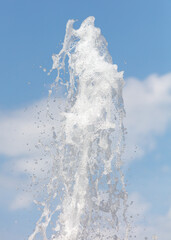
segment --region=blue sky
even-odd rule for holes
[[[171,225],[171,188],[171,166],[170,162],[171,154],[171,130],[170,126],[171,118],[170,112],[171,108],[171,49],[170,45],[171,39],[171,33],[170,29],[171,23],[171,0],[146,1],[128,0],[91,0],[84,1],[72,0],[49,0],[35,1],[7,0],[1,1],[0,14],[0,64],[1,68],[0,75],[0,146],[0,174],[1,198],[0,239],[9,240],[22,240],[30,234],[38,215],[33,205],[25,204],[24,208],[20,202],[19,207],[11,207],[20,192],[16,191],[17,183],[25,180],[23,173],[12,170],[16,161],[26,155],[26,142],[32,140],[35,133],[34,127],[29,131],[34,134],[22,139],[19,128],[27,129],[27,118],[32,123],[33,106],[25,115],[24,109],[35,104],[42,105],[41,100],[47,97],[48,87],[54,77],[54,73],[49,77],[40,67],[50,69],[52,64],[51,55],[59,51],[64,37],[66,24],[69,19],[79,19],[75,24],[76,28],[87,17],[92,15],[96,17],[95,25],[101,28],[103,34],[108,42],[108,47],[114,63],[118,65],[119,70],[123,70],[126,82],[125,89],[125,102],[128,120],[125,121],[128,126],[128,146],[133,149],[128,162],[129,171],[127,171],[128,189],[136,200],[139,207],[145,210],[145,206],[149,206],[149,210],[142,213],[145,217],[147,232],[155,232],[154,221],[162,240],[169,240],[168,228],[163,223],[167,221]],[[142,97],[137,102],[137,96]]]

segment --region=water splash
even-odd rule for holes
[[[53,56],[53,65],[52,70],[57,70],[57,76],[55,81],[49,91],[48,116],[54,124],[52,128],[52,140],[49,149],[52,165],[52,169],[46,189],[47,193],[47,199],[39,204],[44,208],[41,216],[37,223],[34,231],[29,240],[39,239],[68,240],[97,240],[104,239],[127,240],[129,232],[129,224],[126,217],[127,205],[127,193],[125,187],[124,176],[122,172],[122,162],[121,157],[124,150],[124,133],[123,118],[125,114],[124,109],[122,96],[123,80],[123,72],[117,72],[117,65],[112,64],[112,59],[107,49],[107,43],[105,39],[101,34],[101,30],[94,26],[94,17],[88,17],[76,31],[73,27],[74,20],[69,20],[67,24],[65,37],[62,50],[57,54]],[[61,111],[60,130],[56,132],[56,123],[50,110],[52,101],[61,86],[64,86],[65,90],[64,104]],[[69,70],[69,74],[65,73]]]

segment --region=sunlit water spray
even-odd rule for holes
[[[81,24],[80,28],[76,30],[73,28],[74,20],[69,20],[67,24],[65,37],[62,50],[57,54],[53,56],[53,65],[52,70],[57,69],[57,77],[49,92],[50,93],[48,105],[48,117],[53,123],[51,144],[49,144],[49,155],[51,163],[51,173],[46,188],[47,194],[47,198],[39,204],[43,206],[43,211],[41,216],[37,223],[34,231],[29,240],[37,239],[70,240],[108,240],[112,239],[117,240],[127,240],[129,232],[129,224],[126,217],[127,207],[127,193],[125,187],[124,176],[122,172],[122,162],[121,157],[124,150],[124,133],[123,118],[125,114],[122,96],[123,80],[123,72],[117,72],[117,65],[112,64],[112,59],[107,49],[107,43],[105,39],[101,34],[101,29],[94,27],[94,17],[89,17]],[[50,109],[53,101],[53,109],[57,108],[59,103],[55,96],[57,91],[63,85],[65,89],[65,94],[60,115],[60,129],[56,130],[57,127]],[[69,70],[69,74],[64,74]]]

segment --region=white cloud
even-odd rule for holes
[[[171,122],[171,73],[161,76],[156,75],[152,75],[142,81],[135,78],[131,78],[127,79],[125,88],[124,89],[124,99],[127,116],[125,120],[125,125],[128,130],[127,143],[127,147],[129,154],[133,158],[133,153],[132,153],[135,149],[135,145],[139,146],[140,156],[145,151],[152,150],[155,146],[155,137],[164,133]],[[130,149],[133,151],[130,153]]]
[[[47,107],[48,103],[46,98],[32,105],[25,111],[24,109],[18,110],[11,112],[7,112],[4,114],[0,114],[0,150],[1,158],[3,158],[3,155],[9,158],[4,163],[1,169],[0,185],[2,183],[1,191],[4,197],[9,195],[11,191],[13,194],[12,205],[8,202],[10,209],[16,210],[20,208],[27,207],[31,202],[32,196],[28,193],[24,193],[20,195],[19,191],[14,191],[18,184],[21,189],[20,182],[25,184],[26,191],[30,183],[28,179],[23,181],[23,173],[25,173],[36,176],[42,179],[49,169],[51,165],[51,160],[45,153],[46,143],[48,146],[52,138],[52,128],[53,126],[57,134],[60,124],[59,106],[63,106],[63,99],[58,99],[59,104],[58,108],[54,102],[50,102],[50,107],[49,111],[53,120],[50,118],[47,119]],[[9,176],[4,178],[4,173],[8,173]],[[13,174],[8,170],[13,170],[15,174]],[[14,186],[13,182],[17,182],[18,183]],[[49,151],[46,148],[46,153]]]
[[[47,136],[51,130],[52,126],[59,120],[59,110],[52,101],[50,104],[51,109],[50,110],[53,114],[54,119],[53,123],[47,120],[46,116],[47,114],[47,98],[30,106],[26,111],[23,109],[11,112],[6,112],[6,114],[0,114],[0,133],[1,131],[0,140],[0,154],[3,154],[7,156],[13,157],[23,155],[29,155],[33,154],[37,151],[35,146],[38,142],[39,138],[44,139],[48,137],[43,133],[46,132]],[[59,101],[62,106],[62,99],[59,99]],[[55,126],[58,127],[59,123]]]

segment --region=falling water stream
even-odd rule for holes
[[[34,232],[30,235],[29,240],[43,239],[60,240],[128,240],[129,230],[129,224],[127,220],[127,193],[125,187],[125,182],[122,170],[122,155],[124,151],[124,132],[123,119],[125,115],[122,94],[122,89],[124,84],[123,77],[123,72],[117,72],[117,65],[113,64],[112,59],[107,49],[107,43],[100,30],[94,26],[94,17],[88,17],[81,25],[79,29],[73,29],[74,20],[69,20],[67,24],[65,37],[62,48],[59,54],[53,55],[53,63],[52,70],[57,70],[57,76],[49,91],[49,98],[48,102],[47,117],[53,119],[51,112],[51,105],[53,97],[56,101],[53,104],[53,108],[59,104],[56,93],[61,86],[65,89],[63,99],[62,109],[60,113],[60,129],[56,132],[56,124],[54,120],[53,124],[51,145],[49,147],[52,167],[50,176],[46,186],[47,198],[39,204],[43,207],[41,216],[36,224]]]

